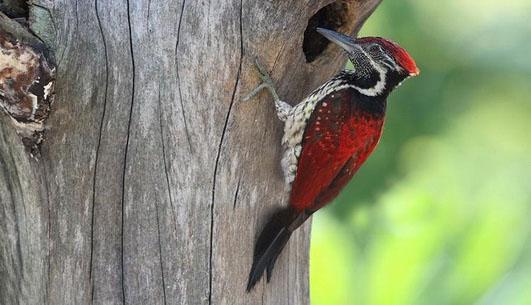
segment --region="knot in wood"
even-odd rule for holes
[[[36,135],[44,130],[44,123],[48,116],[53,99],[54,75],[55,69],[46,59],[44,55],[44,49],[40,46],[31,45],[20,41],[4,30],[0,29],[0,108],[12,118],[18,133],[22,136],[25,144],[29,138],[35,139],[38,145],[42,139],[42,135]]]

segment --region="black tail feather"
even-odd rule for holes
[[[261,233],[256,243],[254,254],[254,259],[249,276],[247,291],[250,291],[253,287],[260,279],[266,270],[268,283],[271,278],[273,268],[278,257],[290,238],[292,232],[302,224],[309,216],[305,213],[297,213],[288,207],[287,209],[282,209],[273,214]]]
[[[267,267],[267,281],[269,282],[271,275],[272,270],[274,266],[276,260],[286,244],[292,234],[283,228],[278,234],[271,244],[261,256],[255,257],[251,270],[247,287],[247,291],[250,291],[253,287],[260,279]]]
[[[276,251],[273,253],[274,255],[269,262],[267,266],[266,273],[266,279],[269,284],[270,281],[272,276],[272,272],[277,259],[283,249],[287,243],[292,233],[288,231],[284,228],[281,230],[289,233],[288,234],[286,238],[282,240],[282,237],[278,237],[281,239],[279,243],[279,251]],[[282,231],[279,235],[279,236],[283,234],[283,232]]]

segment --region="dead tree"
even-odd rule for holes
[[[308,268],[309,224],[295,234],[277,263],[271,284],[260,283],[249,295],[245,290],[255,239],[271,208],[286,204],[287,195],[279,166],[281,123],[276,119],[271,97],[264,93],[259,100],[242,103],[240,98],[260,82],[252,63],[255,56],[268,66],[284,100],[296,102],[338,71],[346,61],[342,52],[312,30],[318,25],[354,34],[380,1],[376,0],[254,1],[114,0],[32,0],[28,6],[23,0],[2,0],[1,11],[0,25],[0,304],[293,304],[309,304]]]

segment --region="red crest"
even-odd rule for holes
[[[394,58],[397,63],[405,69],[412,75],[418,75],[420,71],[415,62],[408,52],[401,47],[396,43],[387,39],[380,37],[365,37],[356,39],[357,43],[377,43],[389,52]]]

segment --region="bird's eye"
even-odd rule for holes
[[[378,44],[374,44],[369,47],[369,51],[374,52],[381,52],[381,50],[380,46],[376,45]]]

